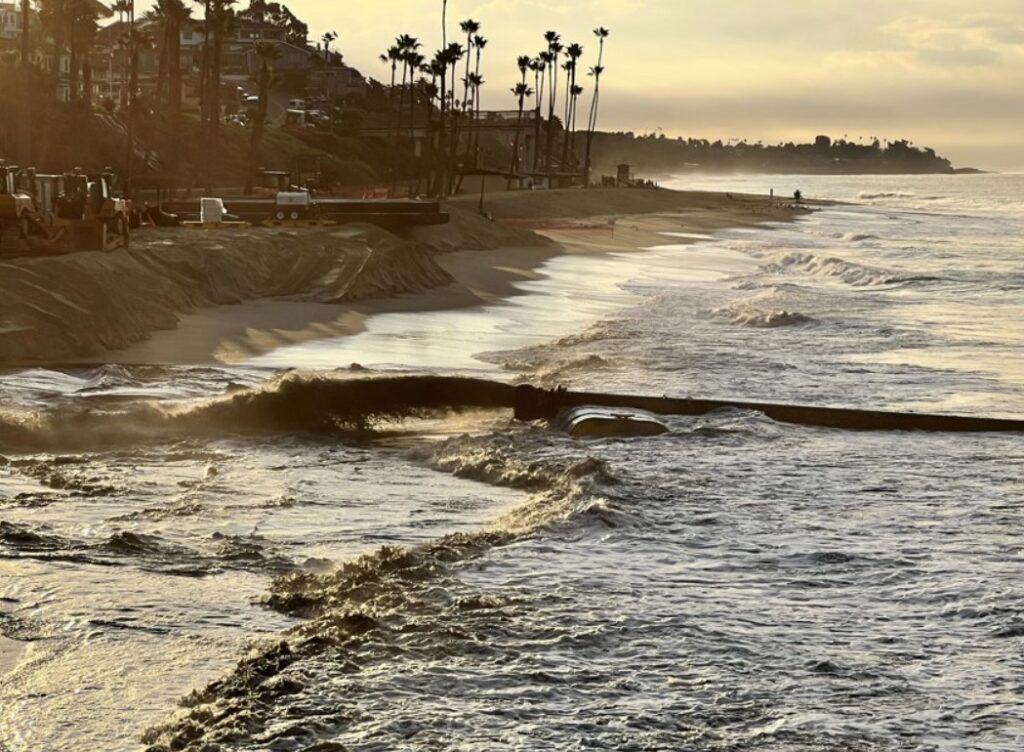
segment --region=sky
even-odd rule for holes
[[[810,141],[818,133],[858,140],[906,138],[919,146],[931,146],[958,165],[1000,170],[1024,170],[1024,0],[637,0],[448,0],[449,36],[459,40],[458,21],[472,17],[489,41],[484,57],[485,107],[515,108],[510,88],[517,81],[516,56],[541,51],[545,29],[557,30],[565,42],[577,41],[584,46],[586,68],[596,62],[595,26],[609,27],[599,128],[713,139],[745,138],[753,142]],[[400,32],[417,36],[430,53],[441,46],[440,0],[371,0],[361,3],[320,0],[291,0],[285,3],[311,26],[311,37],[333,29],[340,35],[334,47],[366,75],[384,80],[390,73],[376,58]]]

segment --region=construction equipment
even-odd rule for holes
[[[46,233],[38,214],[34,197],[29,193],[18,188],[18,180],[19,168],[0,162],[0,256],[14,256],[23,253],[34,230]]]
[[[315,154],[296,155],[292,165],[292,175],[296,185],[312,192],[325,190],[329,187],[324,185],[322,171],[322,161],[320,156]]]
[[[53,240],[67,250],[111,251],[121,247],[128,247],[130,240],[128,209],[126,199],[113,197],[111,191],[113,176],[109,171],[89,176],[77,169],[64,175],[64,191],[57,199],[51,232]]]

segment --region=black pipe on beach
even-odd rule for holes
[[[757,411],[778,422],[800,425],[862,431],[991,432],[1024,432],[1024,420],[1002,419],[901,412],[892,412],[724,400],[708,400],[576,392],[561,390],[546,390],[524,385],[516,388],[515,417],[520,420],[552,419],[561,409],[583,405],[632,408],[659,414],[700,416],[717,410],[732,409]]]

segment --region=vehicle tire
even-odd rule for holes
[[[300,217],[299,212],[295,211],[293,211],[289,214],[291,220],[298,220]]]
[[[16,228],[11,224],[0,221],[0,258],[13,256],[17,255],[18,246],[17,233]]]
[[[118,220],[118,234],[120,235],[124,248],[128,248],[130,244],[130,232],[131,232],[129,223],[123,215],[119,215]]]

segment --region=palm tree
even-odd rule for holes
[[[519,167],[519,151],[522,127],[523,114],[526,98],[533,95],[534,91],[525,82],[525,72],[524,75],[524,80],[514,86],[511,90],[513,94],[517,97],[518,105],[518,113],[516,130],[509,171],[508,188],[511,189],[512,183]]]
[[[471,135],[472,143],[467,152],[473,155],[474,163],[479,149],[481,99],[481,88],[484,82],[481,73],[481,62],[482,52],[488,43],[487,38],[478,35],[474,37],[473,44],[476,52],[475,69],[474,73],[475,79],[473,104],[475,113],[473,131]]]
[[[330,63],[330,54],[329,49],[331,44],[338,39],[338,33],[335,31],[330,31],[322,34],[321,40],[324,44],[324,57],[325,63]]]
[[[467,149],[467,162],[477,166],[479,161],[479,126],[481,107],[480,99],[482,86],[485,82],[484,78],[478,73],[471,73],[469,79],[473,94],[474,121],[475,125],[473,132],[469,140],[469,145]]]
[[[394,154],[396,150],[396,144],[394,138],[395,118],[395,109],[394,105],[397,70],[397,66],[403,55],[399,46],[396,44],[388,48],[386,52],[380,55],[380,60],[385,63],[390,63],[391,73],[391,79],[389,93],[389,101],[387,125],[387,140],[390,146],[392,155],[392,162],[391,169],[393,174],[394,170]]]
[[[213,171],[213,156],[216,152],[219,141],[221,114],[220,97],[223,51],[225,37],[233,20],[232,7],[237,0],[206,0],[211,12],[208,22],[213,34],[213,43],[208,57],[209,69],[208,79],[209,103],[207,108],[208,126],[208,133],[206,141],[206,189],[212,193]]]
[[[530,69],[534,71],[535,79],[535,88],[536,96],[534,114],[534,156],[532,170],[537,171],[540,153],[539,145],[540,140],[541,102],[543,98],[543,90],[546,71],[546,63],[542,54],[530,61]]]
[[[447,26],[446,22],[447,12],[447,4],[448,0],[442,0],[442,49],[447,49]]]
[[[564,48],[560,42],[560,35],[554,31],[548,31],[543,35],[548,44],[548,54],[550,58],[547,62],[549,73],[548,108],[548,125],[545,162],[545,171],[550,173],[553,165],[554,131],[554,113],[557,96],[558,70],[558,62],[560,54]]]
[[[411,60],[412,56],[421,46],[420,42],[414,37],[404,34],[396,38],[396,46],[398,50],[398,59],[402,66],[402,72],[401,87],[399,91],[399,104],[397,116],[397,120],[399,124],[402,122],[402,114],[404,110],[405,93],[407,82],[411,77]]]
[[[256,168],[259,151],[264,132],[268,112],[270,87],[273,80],[273,63],[280,58],[280,51],[278,46],[267,42],[256,43],[254,50],[260,61],[260,69],[257,80],[259,94],[256,114],[253,119],[250,141],[249,160],[249,167],[247,171],[245,191],[247,195],[252,193],[254,173]]]
[[[450,103],[450,111],[452,119],[451,142],[448,148],[448,158],[449,164],[447,170],[448,181],[445,187],[445,195],[450,195],[452,187],[452,180],[454,176],[458,144],[458,125],[456,117],[456,81],[458,64],[465,55],[465,51],[460,43],[450,43],[447,49],[448,64],[450,68],[450,87],[449,91]]]
[[[464,94],[462,104],[463,113],[468,110],[469,90],[470,90],[469,77],[471,67],[474,38],[477,33],[480,29],[480,23],[471,19],[468,19],[460,23],[461,30],[465,33],[467,38],[465,71],[464,84]]]
[[[415,79],[417,74],[420,73],[426,61],[425,56],[417,52],[410,52],[408,55],[408,62],[410,69],[410,97],[409,120],[410,138],[412,143],[414,143],[415,137],[415,115],[416,99],[417,95]]]
[[[565,119],[563,123],[563,144],[561,160],[564,172],[568,163],[571,138],[570,128],[573,115],[573,110],[578,93],[574,91],[576,87],[576,80],[577,62],[583,54],[583,47],[577,43],[573,43],[565,49],[567,60],[563,67],[567,75],[567,86],[565,106]]]
[[[121,84],[119,94],[120,106],[123,110],[127,110],[128,104],[128,86],[127,86],[129,62],[130,35],[123,35],[129,37],[121,39],[122,59]],[[119,24],[123,26],[126,22],[128,15],[132,10],[133,3],[129,0],[119,0],[112,5],[112,10],[119,14]]]
[[[600,79],[605,69],[603,65],[603,52],[605,41],[610,34],[609,30],[603,27],[599,27],[593,31],[599,40],[599,53],[597,65],[590,69],[590,73],[594,78],[594,87],[588,120],[588,130],[584,163],[585,182],[588,186],[591,166],[591,152],[594,135],[596,128],[600,98]]]
[[[168,75],[168,92],[169,96],[171,128],[176,137],[180,134],[183,94],[183,79],[181,63],[181,30],[191,16],[191,11],[182,0],[162,0],[165,15],[168,24],[167,39],[169,45],[168,60],[169,64]]]

